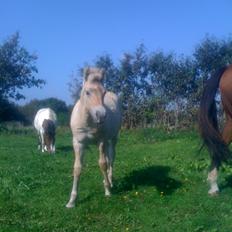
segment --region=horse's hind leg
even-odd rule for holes
[[[83,145],[75,140],[73,140],[73,145],[75,153],[75,157],[73,173],[73,185],[69,202],[66,205],[67,208],[71,208],[75,206],[75,203],[77,195],[79,183],[81,171],[83,163]]]
[[[51,145],[51,150],[54,155],[56,151],[55,144],[55,137],[54,137],[52,142]]]
[[[225,143],[228,145],[231,143],[232,139],[232,120],[230,116],[226,115],[226,122],[224,127],[222,136]]]
[[[207,179],[210,185],[210,191],[209,189],[208,194],[213,195],[211,196],[216,195],[219,193],[218,183],[217,185],[218,170],[217,166],[214,164],[212,164],[210,170],[209,174],[208,172],[208,177]]]
[[[39,132],[38,134],[38,150],[40,150],[42,146],[41,137]]]
[[[101,142],[99,145],[99,165],[104,178],[103,184],[104,184],[105,191],[105,195],[108,196],[110,196],[111,195],[110,190],[110,183],[107,172],[107,159],[106,154],[108,147],[108,146],[105,142]]]
[[[215,195],[218,194],[219,190],[217,182],[218,173],[219,165],[212,161],[212,163],[209,174],[208,175],[208,179],[207,179],[210,185],[210,190],[207,192],[211,195]],[[232,140],[232,120],[227,114],[226,117],[226,122],[224,127],[222,136],[225,143],[229,145]]]
[[[41,144],[41,149],[43,153],[45,150],[44,136],[43,131],[40,131],[39,134],[40,134]]]

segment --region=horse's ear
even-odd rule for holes
[[[101,76],[101,80],[102,82],[105,76],[105,71],[102,67],[100,70]]]
[[[88,77],[90,73],[90,69],[91,68],[87,67],[85,69],[84,67],[83,76],[84,77],[83,80],[84,82],[87,81]]]

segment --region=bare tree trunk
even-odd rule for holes
[[[174,114],[175,118],[175,126],[174,126],[176,130],[179,126],[179,114],[178,110],[175,110]]]

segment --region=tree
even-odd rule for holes
[[[196,122],[198,109],[204,83],[218,69],[225,65],[232,63],[232,38],[223,40],[207,37],[197,45],[192,56],[178,56],[174,53],[155,52],[148,55],[143,44],[137,47],[135,52],[125,53],[122,59],[116,63],[111,59],[110,55],[99,56],[96,60],[93,65],[99,67],[104,68],[106,72],[104,83],[107,89],[112,91],[121,96],[123,102],[124,116],[124,126],[131,128],[132,127],[151,125],[156,125],[168,127],[175,126],[175,128],[192,125]],[[81,79],[77,78],[75,82],[71,83],[74,93],[79,93],[81,88]]]
[[[12,103],[9,102],[9,101],[2,99],[0,99],[0,120],[1,122],[8,121],[18,121],[24,124],[27,124],[28,122],[26,118],[20,111],[16,104]]]
[[[149,108],[150,81],[149,73],[149,69],[148,62],[149,58],[146,52],[145,46],[141,43],[133,53],[125,53],[123,58],[120,62],[119,71],[121,87],[121,93],[123,102],[124,110],[124,122],[125,126],[129,128],[138,126],[144,123],[147,119],[146,115],[149,115],[147,111]]]
[[[168,114],[168,112],[172,111],[175,119],[175,127],[179,127],[179,116],[181,112],[185,109],[187,97],[190,87],[190,83],[192,75],[191,74],[191,69],[190,65],[188,65],[192,63],[185,57],[180,57],[178,60],[176,55],[172,53],[164,54],[163,52],[159,52],[152,55],[150,59],[150,69],[152,77],[152,83],[154,91],[154,96],[159,97],[161,96],[163,100],[163,104],[165,105],[165,110]]]
[[[70,110],[67,106],[65,102],[56,98],[47,98],[42,100],[34,99],[32,100],[28,103],[23,106],[20,106],[19,108],[21,113],[26,117],[27,121],[31,124],[33,121],[36,113],[39,109],[48,107],[54,110],[57,115],[59,125],[68,125],[69,121],[70,114]]]
[[[30,88],[34,86],[37,87],[41,87],[45,82],[44,80],[36,78],[38,71],[36,67],[35,62],[37,58],[34,54],[30,54],[24,47],[20,46],[19,33],[16,33],[7,40],[0,45],[0,99],[9,99],[9,98],[17,100],[24,98],[23,94],[19,92],[25,87]]]
[[[106,89],[113,92],[117,94],[119,94],[121,90],[121,86],[119,72],[118,68],[115,66],[113,61],[109,54],[105,54],[107,55],[100,56],[96,58],[95,65],[99,68],[103,68],[104,70],[104,85]]]
[[[232,38],[230,37],[227,39],[223,40],[219,40],[214,37],[211,37],[207,36],[201,43],[197,45],[193,54],[193,56],[195,59],[196,65],[198,69],[198,75],[202,76],[205,82],[217,69],[232,63]]]
[[[195,63],[195,83],[197,87],[197,91],[195,92],[194,97],[196,104],[199,104],[200,99],[202,92],[204,84],[208,78],[209,79],[219,68],[221,68],[226,65],[231,64],[232,64],[232,37],[222,40],[220,40],[214,37],[212,37],[206,36],[202,41],[202,42],[197,45],[193,54],[193,58]]]
[[[80,95],[82,87],[83,79],[82,81],[83,71],[85,69],[82,68],[78,69],[75,73],[74,71],[71,75],[71,80],[68,84],[68,89],[69,87],[70,94],[74,102],[76,102],[80,97]]]

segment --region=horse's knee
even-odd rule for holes
[[[99,165],[101,169],[101,170],[106,171],[107,169],[107,163],[105,159],[100,159],[99,161]]]
[[[81,172],[82,166],[83,165],[75,165],[73,171],[73,175],[75,176],[79,176]]]

